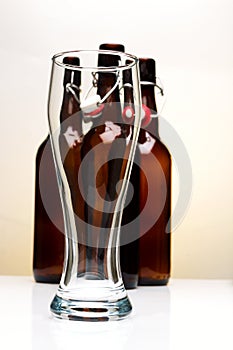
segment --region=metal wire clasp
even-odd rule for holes
[[[148,81],[140,81],[140,84],[143,85],[150,85],[154,86],[158,88],[162,96],[164,96],[164,89],[161,81],[160,78],[155,78],[156,82],[158,79],[160,83],[160,85],[157,84],[157,81],[156,83]]]
[[[80,100],[77,95],[77,92],[80,92],[80,88],[76,85],[72,83],[67,83],[66,86],[66,90],[67,92],[71,92],[77,102],[80,104]]]

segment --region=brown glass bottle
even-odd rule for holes
[[[171,214],[171,157],[168,150],[160,139],[158,128],[158,118],[153,117],[148,125],[143,128],[143,121],[139,137],[140,159],[141,172],[140,177],[140,205],[141,209],[140,222],[139,259],[139,285],[167,285],[170,275],[170,248],[171,242],[170,227],[168,225]],[[142,100],[143,104],[150,108],[153,115],[157,112],[154,89],[155,79],[155,60],[146,58],[140,60],[140,73]],[[148,200],[150,190],[152,200]],[[146,208],[144,215],[141,214],[144,208]],[[151,225],[147,227],[149,220]],[[150,219],[155,218],[154,222]]]
[[[63,216],[57,181],[56,173],[53,158],[51,145],[49,135],[38,149],[36,160],[35,198],[34,229],[34,242],[33,265],[33,273],[36,282],[53,283],[59,283],[62,271],[64,255],[64,227]],[[75,71],[72,78],[71,71],[67,70],[64,77],[64,93],[61,111],[61,120],[63,121],[70,115],[79,110],[79,106],[73,95],[66,90],[66,83],[72,83],[79,87],[80,83],[80,75]],[[77,58],[67,57],[63,62],[71,65],[74,64],[79,65]],[[69,154],[65,157],[69,160]]]
[[[102,228],[108,228],[109,224],[110,216],[106,209],[111,201],[115,199],[116,193],[116,188],[114,183],[114,179],[119,179],[119,174],[123,166],[116,160],[108,160],[117,145],[118,148],[121,143],[121,139],[116,139],[109,143],[103,142],[102,138],[106,131],[106,122],[111,121],[111,123],[118,125],[121,118],[121,111],[119,93],[119,86],[116,87],[103,103],[104,108],[97,117],[91,117],[93,125],[89,131],[84,137],[81,152],[82,160],[88,155],[89,161],[82,166],[82,175],[85,192],[85,198],[91,197],[93,205],[91,206],[85,203],[84,214],[85,218],[84,221],[90,224],[87,229],[86,236],[87,247],[86,254],[86,265],[85,270],[87,274],[90,273],[91,278],[101,278],[101,276],[107,274],[107,262],[105,261],[107,245],[106,235],[102,233]],[[117,77],[114,73],[98,73],[98,78],[96,82],[97,86],[97,93],[102,100],[110,90],[115,86]],[[119,58],[117,55],[107,55],[99,54],[98,65],[102,67],[117,66]],[[103,202],[99,202],[95,195],[95,191],[91,190],[91,187],[95,189],[103,199]],[[101,162],[103,164],[97,172],[98,166]]]
[[[139,214],[140,210],[139,201],[139,166],[137,165],[139,161],[139,154],[137,148],[135,156],[135,162],[133,166],[131,175],[130,182],[134,190],[132,199],[130,197],[130,192],[127,193],[126,203],[130,203],[125,208],[123,212],[121,233],[120,250],[120,262],[123,281],[126,289],[131,289],[136,288],[138,281],[138,261],[139,239],[138,241],[139,233],[139,227],[138,223],[135,219]],[[134,108],[133,103],[134,104],[132,87],[129,86],[132,84],[132,79],[130,70],[125,70],[123,74],[123,83],[126,84],[124,88],[124,93],[125,107],[128,106]],[[105,50],[111,50],[123,52],[125,51],[124,45],[107,43],[102,45],[98,48]],[[127,123],[121,115],[119,123]],[[127,134],[130,127],[125,127]],[[115,159],[115,167],[117,163]]]

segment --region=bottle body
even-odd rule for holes
[[[130,191],[127,193],[126,202],[129,203],[125,208],[123,212],[122,220],[121,235],[120,258],[121,268],[123,281],[126,289],[133,289],[137,287],[138,283],[139,256],[139,243],[140,227],[137,220],[135,220],[139,217],[140,211],[140,195],[139,188],[140,172],[139,161],[140,161],[138,149],[136,149],[135,156],[131,174],[130,178],[130,182],[134,189],[133,194],[130,202],[128,199]],[[126,234],[131,242],[124,244],[124,237]],[[130,232],[128,231],[130,228]]]
[[[49,137],[47,137],[38,149],[36,160],[35,198],[34,235],[33,273],[36,282],[53,283],[59,283],[61,275],[64,256],[64,230],[63,217],[58,188],[55,168],[53,160],[51,145]],[[45,199],[46,201],[45,194],[47,196],[49,203],[47,203],[53,212],[48,213],[48,207],[46,210]]]
[[[141,216],[140,225],[140,232],[144,234],[140,237],[139,246],[139,285],[167,285],[170,275],[171,236],[169,223],[171,212],[171,158],[167,149],[157,137],[151,135],[146,137],[155,139],[155,144],[151,151],[151,155],[141,154],[141,158],[140,191],[140,208],[143,209],[146,204],[149,190],[154,194],[154,200],[150,202],[146,209],[146,216]],[[155,216],[155,221],[148,230],[145,227],[145,223]],[[146,178],[143,169],[151,169],[151,179]],[[148,189],[147,180],[151,183]],[[157,158],[155,162],[153,157]]]

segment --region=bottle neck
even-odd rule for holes
[[[144,104],[151,109],[153,113],[157,113],[157,108],[155,98],[154,90],[154,86],[152,85],[141,85],[141,89],[142,103]]]
[[[152,85],[141,85],[141,89],[142,103],[151,109],[151,114],[157,114],[157,109],[155,97],[155,87]],[[144,130],[152,134],[153,135],[158,137],[158,118],[152,118],[150,124],[147,126],[146,126]]]
[[[96,122],[99,124],[101,122],[102,126],[106,121],[111,121],[117,123],[119,123],[121,119],[121,111],[120,104],[119,85],[117,85],[109,96],[104,101],[104,108],[101,115]],[[108,92],[113,88],[117,81],[117,77],[115,74],[111,73],[100,73],[98,79],[97,90],[97,94],[100,95],[101,99],[105,97]]]
[[[64,91],[63,98],[60,115],[61,128],[63,132],[67,130],[68,127],[70,127],[74,130],[77,130],[79,135],[83,134],[82,133],[82,119],[81,115],[77,115],[77,113],[81,113],[80,110],[80,104],[77,99],[79,99],[79,90],[75,91],[76,95],[76,99],[74,95],[71,91],[67,91],[66,87],[64,87]]]
[[[105,97],[108,92],[113,88],[117,81],[117,78],[115,74],[111,73],[100,73],[99,75],[97,87],[97,94],[100,95],[101,99]],[[119,86],[116,86],[116,87],[108,97],[105,101],[107,103],[115,102],[119,102],[120,101],[119,92]]]
[[[124,89],[124,95],[125,103],[130,105],[131,104],[135,103],[134,102],[133,91],[132,87],[129,87],[125,86]]]
[[[79,103],[71,91],[67,91],[65,87],[64,89],[63,100],[61,110],[60,118],[61,122],[65,121],[68,118],[75,113],[79,111],[80,111],[80,105]],[[76,92],[76,95],[79,100],[79,94],[80,93]]]

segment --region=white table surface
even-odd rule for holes
[[[180,350],[198,350],[202,349],[209,350],[215,349],[228,350],[233,350],[233,281],[227,280],[171,280],[167,287],[142,287],[128,292],[134,307],[134,311],[128,319],[118,321],[93,323],[89,322],[55,320],[51,317],[49,311],[49,305],[58,285],[40,284],[35,283],[32,277],[22,277],[0,276],[0,348],[5,350],[12,349],[54,350],[58,349],[97,350],[133,349]]]

